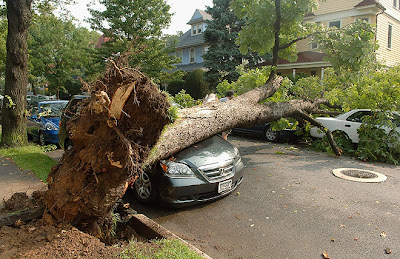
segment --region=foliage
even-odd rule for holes
[[[360,141],[358,145],[357,154],[358,158],[362,160],[386,162],[388,163],[397,164],[400,162],[400,134],[395,130],[400,124],[399,118],[393,124],[393,116],[389,113],[375,113],[371,116],[366,118],[365,121],[358,130]],[[377,125],[384,126],[389,128],[389,134],[381,127],[375,126]]]
[[[174,102],[184,108],[192,107],[198,104],[196,102],[189,94],[187,94],[185,90],[181,90],[180,92],[173,97]]]
[[[231,82],[236,81],[239,76],[236,66],[242,64],[244,58],[248,63],[248,65],[253,65],[262,60],[255,52],[249,52],[245,55],[239,52],[239,48],[235,43],[241,29],[244,24],[244,20],[239,20],[230,7],[231,0],[213,0],[213,7],[207,7],[206,12],[210,14],[213,19],[207,22],[208,26],[204,33],[204,38],[209,46],[208,52],[203,55],[204,61],[204,66],[209,69],[206,74],[206,81],[211,82],[220,82],[224,80]],[[263,57],[265,61],[268,57]]]
[[[90,9],[90,13],[94,17],[89,20],[93,29],[100,31],[110,40],[100,48],[98,54],[99,60],[120,53],[128,53],[131,66],[140,68],[144,72],[152,77],[157,77],[163,68],[170,69],[175,61],[175,57],[167,55],[173,51],[173,46],[168,39],[161,39],[162,29],[167,28],[170,22],[171,14],[169,13],[170,7],[165,0],[156,0],[152,1],[142,0],[138,1],[120,0],[111,1],[101,0],[100,4],[105,5],[102,11]]]
[[[92,43],[98,34],[91,34],[86,28],[78,28],[73,25],[72,21],[65,21],[58,18],[51,14],[44,14],[34,17],[33,23],[29,30],[29,48],[31,67],[31,83],[35,83],[44,77],[48,83],[50,91],[54,93],[60,90],[66,92],[66,85],[74,86],[74,81],[78,81],[78,76],[85,77],[85,73],[87,68],[92,61],[91,54],[93,52]],[[70,89],[74,94],[76,90]]]
[[[191,259],[201,259],[202,257],[191,250],[184,244],[178,240],[172,240],[162,239],[160,240],[155,240],[150,243],[151,245],[144,245],[135,241],[131,241],[128,247],[121,253],[120,257],[122,258],[155,259],[161,259],[165,258],[176,259],[184,258]]]
[[[344,132],[338,131],[336,131],[332,133],[336,142],[338,146],[342,151],[344,155],[354,155],[355,153],[354,146],[352,142]],[[326,136],[325,136],[321,139],[317,139],[312,142],[312,146],[315,150],[319,151],[326,152],[333,155],[334,154]]]
[[[264,55],[271,52],[275,44],[275,40],[274,36],[276,16],[275,7],[275,1],[267,0],[261,0],[257,1],[249,0],[232,0],[231,6],[235,13],[240,19],[245,20],[245,24],[236,41],[240,48],[241,53],[248,53],[249,50]],[[318,0],[300,0],[296,1],[286,0],[281,0],[281,12],[282,16],[281,23],[281,29],[279,35],[280,43],[280,47],[287,45],[296,40],[307,36],[314,32],[320,27],[317,23],[303,22],[303,17],[314,10],[318,5]],[[297,57],[296,45],[294,44],[280,49],[278,56],[293,62]]]
[[[185,81],[183,80],[173,80],[175,81],[170,81],[167,88],[168,93],[172,94],[170,95],[175,95],[179,93],[180,91],[184,89],[185,85]]]
[[[195,99],[200,99],[204,97],[205,95],[209,93],[209,85],[208,83],[204,81],[204,71],[200,69],[197,69],[188,74],[186,78],[184,88],[187,93]]]
[[[325,29],[314,35],[313,41],[317,43],[320,50],[322,50],[327,55],[325,59],[332,65],[336,72],[347,71],[359,71],[374,64],[376,62],[375,51],[377,47],[375,39],[376,28],[368,22],[361,20],[356,21],[356,22],[339,29],[335,27]]]
[[[47,182],[47,177],[49,173],[51,168],[56,162],[51,158],[45,154],[41,147],[34,145],[23,146],[25,147],[15,148],[0,148],[0,155],[11,158],[15,163],[16,165],[24,170],[31,170],[36,175],[44,182]]]

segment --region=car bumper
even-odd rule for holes
[[[310,134],[312,137],[319,138],[323,138],[325,134],[318,128],[316,127],[312,127],[310,130]]]
[[[46,130],[44,131],[43,132],[44,138],[46,143],[54,144],[58,144],[59,143],[59,139],[58,130]]]
[[[191,178],[170,178],[163,174],[161,178],[159,189],[160,200],[162,204],[172,207],[179,208],[214,200],[221,198],[231,193],[239,186],[243,179],[243,175],[242,170],[245,166],[241,160],[236,165],[234,174],[231,178],[225,179],[219,182],[210,183],[210,182],[195,177]],[[219,183],[232,179],[232,186],[229,190],[219,193],[218,190]]]

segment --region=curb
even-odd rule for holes
[[[205,253],[186,241],[179,237],[173,233],[152,220],[143,214],[136,214],[130,220],[133,227],[137,233],[143,236],[148,239],[177,239],[182,243],[186,245],[193,251],[204,258],[209,259],[213,259]]]

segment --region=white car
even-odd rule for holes
[[[339,115],[335,117],[317,117],[316,120],[318,121],[328,129],[332,132],[338,131],[346,134],[353,143],[359,143],[359,138],[357,130],[359,129],[362,123],[365,116],[371,115],[371,110],[367,109],[355,109],[343,114]],[[323,138],[325,134],[315,126],[310,129],[310,133],[312,137]],[[396,112],[391,112],[397,125],[396,131],[400,133],[400,129],[399,125],[400,119],[400,114]],[[388,134],[391,129],[386,127],[383,127]]]

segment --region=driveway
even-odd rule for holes
[[[157,207],[144,206],[134,202],[132,207],[183,238],[214,258],[322,258],[322,252],[327,252],[331,258],[400,258],[400,172],[399,167],[384,164],[366,163],[354,159],[343,157],[337,158],[320,153],[286,144],[272,144],[262,140],[230,136],[229,140],[238,147],[246,164],[244,181],[237,191],[229,196],[215,202],[180,210],[170,210]],[[343,167],[366,169],[386,174],[388,178],[384,183],[361,183],[340,179],[331,174],[332,169]],[[390,249],[391,254],[386,254],[385,249]]]

